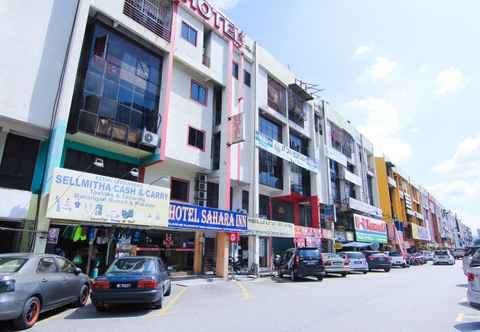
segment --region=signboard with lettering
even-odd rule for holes
[[[295,226],[295,239],[294,239],[296,247],[321,247],[321,242],[322,234],[321,229],[301,226]]]
[[[188,4],[192,11],[204,20],[206,21],[215,29],[226,38],[232,40],[235,46],[239,48],[243,46],[244,42],[245,34],[238,29],[231,21],[218,10],[211,5],[205,0],[182,0],[183,4]]]
[[[295,234],[295,228],[294,224],[290,223],[283,222],[270,220],[262,218],[251,218],[248,222],[248,230],[249,234],[261,236],[281,237],[286,238],[293,238]]]
[[[413,223],[411,223],[412,231],[412,236],[413,238],[418,240],[429,241],[430,239],[429,233],[427,228],[425,227],[423,227]]]
[[[354,214],[354,224],[356,239],[356,241],[361,242],[387,243],[387,230],[386,223],[382,220],[372,218],[356,214]]]
[[[310,171],[317,173],[319,166],[319,162],[302,154],[263,134],[259,132],[256,132],[256,146],[283,159],[284,159]]]
[[[239,113],[234,115],[230,118],[230,119],[232,127],[232,131],[231,144],[235,144],[240,143],[245,141],[244,119],[244,113]]]
[[[204,207],[195,205],[173,202],[170,203],[168,227],[173,227],[191,229],[206,229],[230,232],[243,232],[247,231],[247,215],[243,213]]]
[[[167,227],[170,196],[170,189],[104,176],[61,168],[56,168],[53,175],[51,189],[47,209],[47,218],[79,221],[133,225],[140,225],[156,227]]]

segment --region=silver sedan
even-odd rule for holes
[[[84,306],[87,302],[90,290],[90,285],[88,276],[82,273],[73,263],[62,257],[54,255],[14,254],[1,254],[0,259],[0,320],[14,320],[15,327],[19,329],[29,328],[35,324],[38,319],[40,313],[69,304],[74,303],[78,306]]]

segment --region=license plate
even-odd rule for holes
[[[364,263],[360,260],[356,261],[353,262],[356,264],[362,264]]]
[[[116,288],[122,288],[122,289],[126,288],[130,288],[131,286],[131,284],[129,283],[117,283],[116,286]]]
[[[333,265],[342,265],[342,263],[340,262],[333,262]]]
[[[312,261],[308,261],[304,263],[307,265],[313,265],[317,262]]]

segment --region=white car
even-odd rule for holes
[[[434,252],[433,261],[433,265],[446,264],[450,265],[454,265],[455,264],[455,260],[448,250],[437,250]]]
[[[468,285],[467,292],[467,299],[471,306],[480,309],[480,262],[479,255],[475,255],[472,257],[472,261],[467,274]]]
[[[365,257],[361,252],[356,252],[353,251],[349,252],[342,252],[338,253],[339,255],[345,259],[348,263],[350,272],[362,272],[365,274],[369,271],[368,264]]]
[[[401,252],[395,251],[391,251],[393,252],[388,252],[388,254],[391,260],[392,266],[393,267],[400,267],[405,268],[409,266],[406,261]]]
[[[427,261],[432,261],[433,259],[434,253],[431,251],[427,251],[426,250],[422,251],[422,253],[423,255]]]

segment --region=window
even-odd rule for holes
[[[188,145],[195,147],[203,151],[205,150],[205,132],[191,127],[189,127],[188,138]]]
[[[275,110],[283,115],[286,115],[286,89],[278,82],[272,78],[268,76],[268,106]]]
[[[238,79],[239,77],[239,67],[238,63],[234,62],[233,63],[232,70],[232,74],[235,79]]]
[[[248,211],[249,201],[249,191],[242,190],[242,209],[246,211]]]
[[[21,258],[4,256],[0,258],[0,273],[13,273],[18,272],[27,261],[27,259]]]
[[[56,258],[60,272],[67,273],[74,273],[75,271],[75,265],[69,261],[63,258]]]
[[[184,180],[172,178],[171,181],[171,199],[174,200],[188,202],[189,198],[189,182]]]
[[[124,4],[123,13],[149,30],[166,40],[170,41],[172,14],[173,10],[171,1],[128,0],[126,0]]]
[[[290,148],[294,150],[307,156],[308,156],[308,140],[302,137],[291,132],[290,133]]]
[[[259,155],[259,181],[261,184],[280,189],[283,187],[283,163],[282,159],[274,155],[263,150],[260,150]]]
[[[221,122],[222,112],[222,88],[219,86],[215,86],[213,90],[213,98],[214,108],[213,106],[214,114],[214,126],[218,126]]]
[[[267,196],[260,194],[259,197],[259,214],[260,216],[264,216],[265,218],[270,219],[271,218],[270,213],[270,198]]]
[[[282,126],[262,116],[259,116],[259,128],[261,133],[281,143],[282,141]]]
[[[4,151],[0,166],[0,182],[2,187],[29,191],[31,188],[38,150],[39,148],[39,141],[25,137],[9,133],[6,140]]]
[[[203,85],[192,79],[191,84],[191,99],[192,99],[206,106],[207,104],[207,88]]]
[[[213,170],[215,170],[219,169],[220,161],[220,156],[221,138],[221,134],[220,132],[213,134],[212,147],[212,166]]]
[[[48,257],[44,257],[46,258],[41,258],[38,265],[37,270],[38,273],[53,273],[57,272],[57,266],[56,266],[54,258]]]
[[[250,72],[249,72],[245,70],[244,71],[244,84],[249,87],[251,86],[251,76]]]
[[[184,22],[182,22],[182,26],[181,33],[182,38],[189,42],[190,43],[195,46],[197,45],[197,31],[192,27],[186,23]]]

